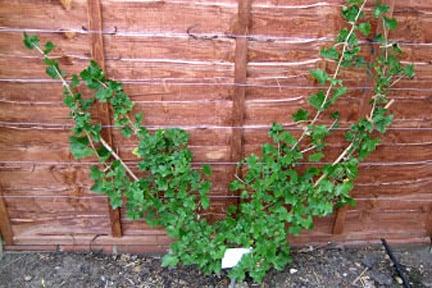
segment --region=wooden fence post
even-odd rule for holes
[[[91,49],[92,57],[99,65],[106,73],[105,64],[105,56],[103,36],[103,23],[101,1],[99,0],[88,0],[88,20],[91,39]],[[113,147],[113,141],[111,125],[112,124],[110,107],[105,104],[101,104],[98,111],[103,115],[104,124],[111,126],[103,130],[102,135],[107,141],[110,146]],[[121,237],[122,235],[121,218],[120,209],[113,209],[108,203],[108,206],[111,224],[111,232],[113,237]]]
[[[6,245],[13,245],[13,233],[8,213],[6,204],[4,200],[2,191],[0,189],[0,233]]]
[[[246,88],[244,85],[247,81],[248,46],[248,42],[247,35],[249,31],[249,27],[251,22],[251,4],[252,0],[239,0],[238,9],[238,18],[233,31],[236,36],[235,57],[234,80],[235,85],[232,99],[233,103],[232,110],[232,126],[233,126],[231,142],[231,156],[230,158],[232,162],[237,162],[241,160],[244,154],[243,149],[243,129],[245,109],[245,102]],[[241,170],[239,172],[241,175]]]

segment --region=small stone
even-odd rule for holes
[[[395,279],[398,284],[403,284],[403,280],[398,276],[396,276]]]
[[[32,280],[32,276],[28,275],[27,274],[24,278],[25,281],[28,282]]]
[[[294,274],[298,272],[298,270],[294,268],[290,268],[289,272],[291,273],[289,274]]]

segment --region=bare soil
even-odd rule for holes
[[[106,255],[98,253],[27,253],[5,252],[0,261],[0,287],[51,287],[55,288],[82,287],[227,287],[230,281],[224,272],[220,275],[206,276],[193,267],[182,267],[175,269],[160,268],[160,257],[151,256],[123,254],[119,255]],[[270,271],[262,285],[253,284],[250,280],[235,284],[237,288],[256,287],[369,287],[402,287],[401,280],[397,275],[393,266],[383,247],[379,245],[356,248],[347,248],[328,245],[320,248],[314,247],[298,249],[293,252],[293,263],[283,271]],[[394,253],[399,260],[413,288],[432,287],[432,256],[430,246],[393,247]]]

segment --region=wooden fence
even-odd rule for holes
[[[71,124],[67,109],[62,102],[61,83],[47,79],[40,57],[23,48],[21,32],[38,33],[43,41],[50,39],[59,46],[55,52],[64,68],[70,72],[78,72],[92,57],[105,67],[108,76],[123,81],[137,108],[145,113],[145,124],[151,128],[174,126],[184,128],[190,132],[195,164],[210,163],[214,168],[211,217],[220,217],[228,203],[239,200],[227,190],[236,162],[245,155],[259,150],[260,144],[267,140],[267,130],[274,121],[282,122],[296,135],[301,130],[291,122],[290,114],[305,103],[305,97],[316,88],[308,75],[308,69],[318,66],[329,69],[318,56],[320,47],[329,44],[342,23],[338,14],[343,0],[125,0],[61,0],[0,0],[0,228],[7,249],[24,250],[85,249],[98,248],[151,252],[164,250],[169,242],[163,230],[151,229],[143,221],[129,221],[118,211],[111,211],[105,197],[89,192],[88,168],[94,161],[73,161],[68,148],[68,137]],[[388,1],[400,23],[398,30],[390,36],[401,41],[405,60],[416,63],[416,80],[401,83],[390,92],[396,103],[392,106],[396,120],[377,151],[363,163],[354,193],[358,206],[341,210],[334,216],[316,220],[316,229],[291,240],[300,244],[328,241],[362,242],[373,241],[382,237],[404,242],[423,241],[432,234],[432,83],[432,0],[395,0]],[[342,126],[330,140],[329,161],[343,148],[342,134],[347,126],[366,111],[372,83],[366,74],[355,70],[342,73],[352,92],[341,101]],[[117,130],[110,126],[108,110],[101,106],[97,114],[106,125],[106,133],[123,158],[133,164],[132,141],[122,139]],[[364,43],[366,54],[372,54],[375,47],[369,43]]]

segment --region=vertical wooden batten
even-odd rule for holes
[[[11,226],[10,219],[8,213],[7,208],[3,195],[2,191],[0,190],[0,234],[2,237],[6,245],[13,245],[13,232]],[[1,185],[0,188],[1,189]]]
[[[332,229],[332,233],[337,235],[342,234],[344,230],[344,226],[347,212],[348,211],[348,207],[346,206],[342,206],[344,207],[341,207],[336,210],[335,217]]]
[[[88,18],[89,30],[92,31],[91,36],[91,51],[92,57],[106,73],[105,66],[105,60],[104,41],[102,32],[103,30],[103,22],[101,2],[100,0],[88,0]],[[108,203],[108,206],[111,224],[111,232],[113,237],[121,237],[122,235],[121,218],[120,209],[113,209]],[[111,113],[109,106],[101,103],[97,112],[103,115],[102,120],[110,127],[112,126]],[[105,128],[102,135],[107,141],[110,146],[113,147],[112,128]]]
[[[234,81],[235,85],[232,100],[233,101],[232,112],[232,123],[233,129],[231,141],[231,161],[236,162],[240,161],[244,155],[243,148],[244,140],[242,127],[244,123],[246,87],[242,84],[246,84],[247,80],[248,47],[248,42],[247,37],[251,23],[251,4],[252,0],[239,0],[238,7],[238,18],[235,26],[233,30],[234,34],[238,36],[236,37],[235,56]]]

